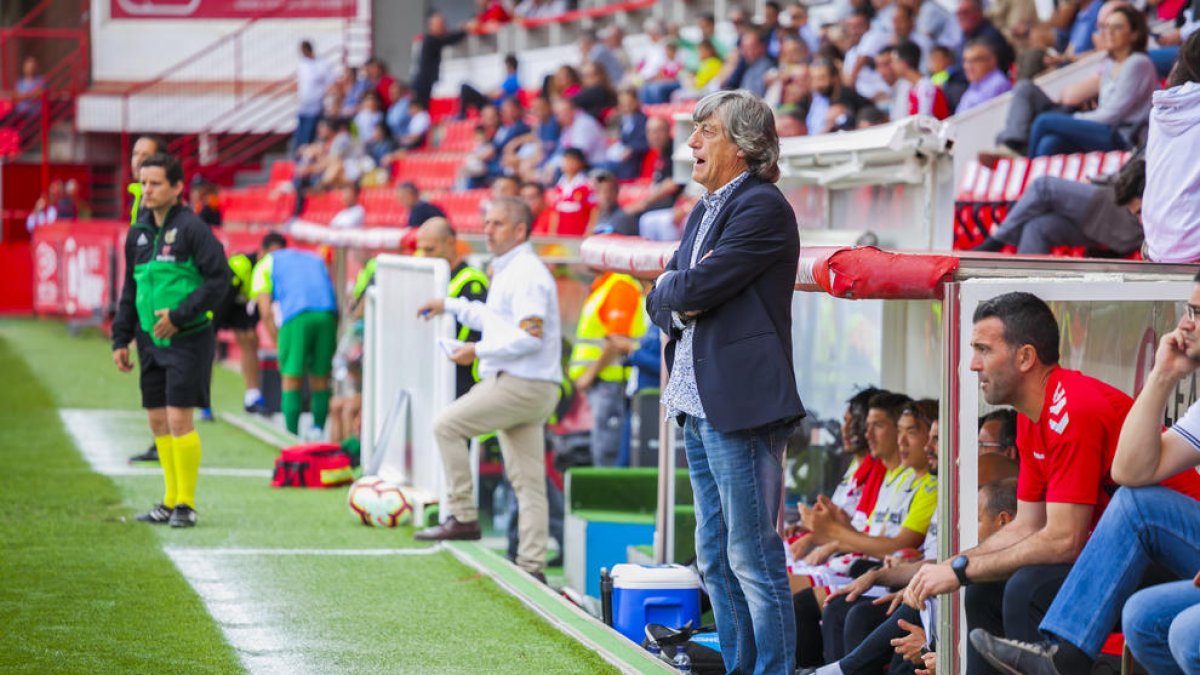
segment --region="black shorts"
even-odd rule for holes
[[[256,328],[259,318],[256,308],[252,314],[248,309],[247,302],[241,298],[238,290],[230,286],[213,311],[213,325],[215,330],[230,329],[235,331],[252,330]]]
[[[172,337],[170,346],[160,347],[153,344],[148,335],[140,331],[137,338],[142,404],[145,409],[161,408],[165,406],[187,408],[210,408],[210,386],[215,347],[214,331],[211,325],[190,335]]]

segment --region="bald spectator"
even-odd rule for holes
[[[406,227],[419,227],[431,218],[436,217],[446,218],[445,212],[439,207],[421,199],[417,186],[412,181],[406,181],[397,186],[397,199],[408,211],[409,215]]]

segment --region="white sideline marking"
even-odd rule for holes
[[[145,414],[137,411],[116,410],[61,409],[60,418],[68,432],[72,437],[78,450],[96,473],[109,476],[161,476],[161,470],[156,468],[129,466],[128,457],[131,452],[143,446],[143,442],[131,442],[130,438],[113,429],[113,421],[129,422],[145,420]],[[272,471],[268,469],[201,467],[201,475],[263,479],[272,477]]]
[[[246,579],[220,557],[210,556],[208,550],[167,548],[166,552],[199,596],[229,642],[236,651],[243,666],[251,673],[272,675],[316,673],[323,670],[307,662],[300,650],[296,649],[295,637],[288,624],[288,612],[278,612],[270,599],[251,597],[255,587],[252,579]]]
[[[165,550],[170,554],[213,556],[371,556],[414,556],[431,555],[441,552],[443,545],[437,544],[430,547],[422,548],[356,549],[314,549],[254,548],[202,548],[169,547]]]

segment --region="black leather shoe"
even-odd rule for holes
[[[478,521],[464,523],[457,520],[454,516],[450,516],[447,520],[436,526],[417,532],[413,536],[415,540],[424,541],[469,540],[481,540],[481,531]]]

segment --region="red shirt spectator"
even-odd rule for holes
[[[580,172],[572,176],[564,174],[554,189],[554,209],[556,224],[552,220],[551,233],[561,236],[580,236],[586,233],[594,206],[594,199],[591,188],[584,173]]]

